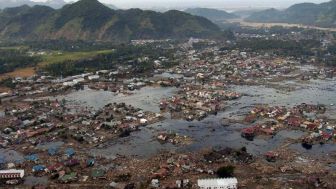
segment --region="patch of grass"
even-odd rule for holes
[[[29,77],[37,73],[35,72],[34,67],[28,67],[26,68],[19,68],[11,72],[6,73],[2,74],[0,74],[0,81],[1,81],[8,78],[23,77],[23,78],[25,77]]]
[[[24,50],[29,48],[26,46],[22,46],[24,45],[20,46],[3,46],[1,47],[0,45],[0,49],[3,50]]]
[[[94,57],[101,54],[108,54],[113,52],[113,50],[101,50],[97,51],[81,52],[65,52],[61,53],[55,52],[45,55],[42,56],[42,62],[37,65],[40,66],[45,66],[49,64],[59,63],[67,61],[73,61],[85,59],[89,58]]]

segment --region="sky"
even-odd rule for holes
[[[99,0],[100,2],[105,3],[112,4],[120,8],[142,8],[146,9],[153,8],[179,8],[200,7],[213,8],[224,9],[228,10],[242,8],[240,9],[253,8],[267,8],[271,7],[276,8],[286,8],[292,5],[297,3],[308,2],[319,3],[329,1],[327,0]],[[64,0],[68,2],[75,1],[77,0]],[[36,1],[47,1],[45,0],[33,0]]]

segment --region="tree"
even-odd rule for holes
[[[218,177],[223,178],[232,177],[234,172],[235,167],[230,165],[228,166],[224,166],[219,168],[216,173]]]

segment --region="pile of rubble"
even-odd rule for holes
[[[189,137],[185,135],[186,136],[181,136],[176,133],[162,133],[157,136],[157,140],[161,143],[170,143],[176,145],[187,145],[192,143],[192,139]]]
[[[161,100],[160,107],[161,111],[170,111],[172,117],[177,119],[181,118],[186,120],[191,121],[195,119],[199,121],[205,118],[210,114],[217,114],[217,112],[224,110],[225,106],[225,101],[230,100],[238,99],[241,95],[240,94],[222,89],[210,88],[203,88],[197,85],[185,85],[179,92],[177,97],[177,95],[170,98]]]

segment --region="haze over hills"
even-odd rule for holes
[[[189,8],[191,9],[186,9],[185,12],[186,12],[193,15],[200,16],[204,17],[210,20],[215,22],[219,21],[223,21],[228,19],[237,18],[237,16],[233,14],[227,12],[223,10],[214,9],[204,8]]]
[[[50,0],[38,2],[30,0],[0,0],[0,9],[10,8],[22,6],[24,5],[33,6],[37,5],[48,6],[52,8],[57,9],[61,8],[65,5],[70,3],[63,0]],[[104,4],[108,7],[112,9],[117,9],[119,8],[112,4]]]
[[[287,23],[300,24],[315,25],[325,27],[336,27],[336,0],[332,0],[332,1],[324,3],[319,4],[309,3],[305,3],[297,4],[292,6],[287,9],[281,11],[276,9],[269,9],[262,11],[254,13],[246,19],[247,21],[260,22],[280,22]]]
[[[236,10],[259,9],[263,9],[272,7],[281,9],[286,8],[294,4],[305,2],[319,3],[329,1],[327,0],[182,0],[137,0],[100,0],[101,2],[114,5],[120,8],[124,9],[137,8],[155,10],[165,10],[169,9],[184,10],[188,8],[193,8],[197,7],[206,8],[213,8],[223,10],[231,10],[238,11]],[[67,1],[77,1],[75,0],[64,0]],[[46,1],[44,0],[37,0],[40,1]]]
[[[44,2],[37,2],[29,0],[0,0],[0,9],[8,8],[12,7],[16,7],[26,5],[30,6],[41,5],[48,6],[57,9],[62,7],[67,4],[64,0],[48,0]]]
[[[0,39],[29,40],[60,39],[75,40],[99,40],[121,42],[134,39],[165,38],[205,37],[211,37],[221,35],[220,29],[210,21],[204,18],[173,10],[164,13],[160,13],[152,11],[144,11],[139,9],[121,10],[112,10],[96,0],[82,0],[75,3],[66,5],[63,8],[56,10],[46,6],[35,6],[33,7],[25,6],[4,9],[0,14]]]

